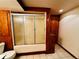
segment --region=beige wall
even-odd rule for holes
[[[18,0],[0,0],[0,9],[7,9],[15,11],[23,11],[22,7],[21,7],[17,1]]]
[[[58,23],[60,24],[59,27],[59,43],[66,49],[74,55],[79,58],[79,6],[78,8],[74,8],[76,9],[70,11],[66,13],[61,16],[61,21]]]

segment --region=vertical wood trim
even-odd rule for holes
[[[2,15],[2,16],[0,16],[0,22],[1,24],[0,25],[3,28],[0,28],[2,30],[0,34],[0,42],[5,42],[5,50],[10,50],[13,49],[12,35],[11,36],[10,11],[9,10],[0,10],[0,15]],[[7,22],[5,23],[5,22]],[[5,31],[6,30],[6,32]],[[4,30],[5,29],[5,30]],[[7,33],[6,33],[7,32]],[[2,33],[2,34],[1,34]]]
[[[55,36],[54,41],[55,39],[56,44],[58,40],[58,35],[59,25],[60,15],[51,15],[51,19],[50,22],[51,28],[50,26],[51,29],[50,30],[51,34],[54,34]]]

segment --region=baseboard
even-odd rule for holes
[[[18,53],[16,54],[17,56],[28,55],[40,54],[45,54],[47,52],[45,51],[35,51],[37,52],[33,52],[23,53]]]
[[[43,51],[35,51],[37,52],[33,52],[21,53],[17,53],[16,56],[28,55],[32,55],[39,54],[51,54],[56,52]]]
[[[57,44],[62,48],[69,54],[76,59],[79,59],[71,53],[61,45],[58,43]]]

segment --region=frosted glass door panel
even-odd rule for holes
[[[28,44],[34,44],[34,16],[30,16],[32,15],[28,16],[25,16],[25,43]]]
[[[37,16],[35,17],[35,21],[36,33],[36,43],[43,43],[44,45],[45,41],[45,16]]]
[[[16,45],[23,45],[24,43],[24,22],[23,18],[25,18],[23,16],[19,16],[18,14],[18,16],[14,15],[13,17],[14,29],[14,33],[15,31],[14,36],[14,40]]]

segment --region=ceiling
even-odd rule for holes
[[[51,13],[54,14],[63,14],[58,12],[60,11],[58,10],[63,9],[63,13],[74,8],[79,6],[79,0],[19,0],[19,1],[23,2],[23,3],[27,8],[27,6],[30,7],[28,6],[33,7],[38,7],[51,8]],[[21,7],[17,1],[17,0],[0,0],[0,9],[9,9],[13,11],[24,11],[22,7]]]
[[[79,6],[79,0],[22,0],[23,4],[27,7],[27,6],[34,7],[42,7],[51,8],[51,13],[54,14],[62,14],[58,12],[60,11],[58,10],[63,9],[63,13],[74,8]],[[53,13],[53,11],[54,11],[54,12]]]
[[[0,9],[6,9],[14,11],[25,11],[23,9],[16,0],[0,0]]]

